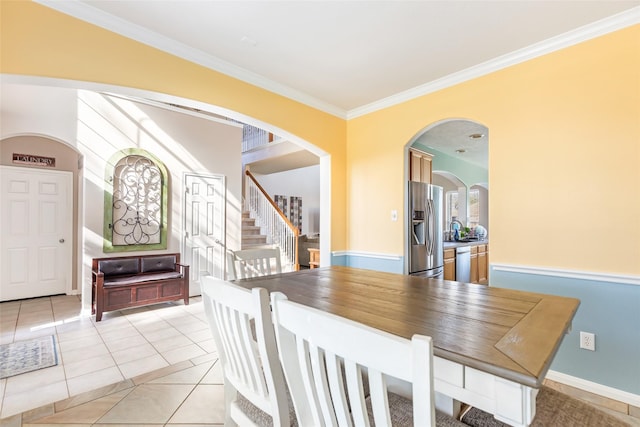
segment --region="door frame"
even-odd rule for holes
[[[227,268],[226,264],[227,238],[227,229],[226,225],[227,219],[227,207],[228,203],[227,198],[227,183],[226,176],[222,174],[190,172],[192,171],[183,173],[181,185],[182,190],[181,195],[183,199],[182,204],[181,232],[180,241],[180,251],[184,259],[185,257],[187,249],[186,245],[187,219],[187,202],[186,191],[187,177],[210,178],[222,180],[222,188],[223,206],[222,210],[223,217],[221,235],[222,233],[222,238],[219,243],[222,248],[222,269],[223,275],[222,279],[226,279]]]
[[[75,195],[74,192],[74,175],[72,171],[53,169],[34,168],[8,165],[0,165],[0,169],[5,170],[23,172],[29,174],[40,174],[44,173],[68,177],[68,183],[67,193],[68,203],[67,226],[70,233],[69,240],[71,246],[68,250],[68,276],[64,288],[65,295],[73,295],[77,293],[82,293],[82,289],[80,289],[80,281],[78,280],[78,289],[74,292],[73,288],[74,276],[77,277],[73,267],[73,261],[77,254],[74,250],[73,239],[74,226],[73,215],[73,208]],[[0,201],[3,194],[0,188]]]

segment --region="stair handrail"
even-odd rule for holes
[[[283,229],[285,234],[290,234],[288,243],[287,238],[278,233],[273,229],[276,227],[264,218],[259,218],[267,229],[268,235],[272,240],[272,242],[278,245],[282,253],[286,256],[288,260],[293,260],[293,268],[295,271],[299,270],[298,249],[298,243],[299,229],[288,219],[269,195],[259,183],[248,169],[244,172],[248,178],[251,185],[246,186],[245,191],[250,194],[245,194],[245,203],[249,211],[257,214],[259,210],[256,199],[251,197],[252,185],[266,202],[271,209],[270,215],[278,220],[284,225]],[[262,217],[262,215],[257,216]]]

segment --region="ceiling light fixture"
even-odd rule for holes
[[[478,133],[473,133],[475,134],[470,134],[469,137],[471,139],[479,139],[484,137],[484,134]]]

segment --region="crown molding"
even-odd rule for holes
[[[414,88],[348,111],[347,120],[361,116],[414,99],[485,75],[535,58],[636,24],[640,23],[640,5],[626,11],[551,38],[463,70]]]
[[[405,102],[482,76],[531,59],[583,42],[596,37],[640,23],[640,5],[634,8],[524,48],[430,82],[348,111],[266,78],[243,68],[237,66],[146,29],[101,11],[85,3],[74,1],[33,0],[37,3],[137,41],[224,74],[301,103],[337,117],[348,120]]]
[[[34,0],[34,2],[115,33],[197,64],[290,99],[343,119],[347,118],[347,111],[337,107],[282,84],[273,81],[262,76],[189,46],[142,27],[101,11],[85,3],[76,1]]]

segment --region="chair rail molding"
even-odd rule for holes
[[[614,273],[592,272],[586,271],[559,269],[555,268],[502,264],[491,263],[490,267],[492,271],[497,271],[548,276],[593,281],[606,283],[627,284],[640,286],[640,276],[616,274]]]

